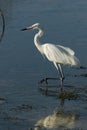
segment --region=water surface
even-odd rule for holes
[[[86,81],[87,75],[87,70],[73,69],[65,67],[64,68],[66,79],[64,83],[65,85],[64,90],[68,93],[74,94],[73,96],[78,95],[76,99],[71,97],[69,100],[64,98],[63,104],[61,102],[61,98],[59,98],[60,91],[59,90],[59,82],[50,82],[51,86],[48,86],[49,92],[45,96],[44,90],[47,85],[39,85],[40,89],[39,91],[38,86],[38,81],[47,76],[53,77],[57,77],[58,73],[52,63],[50,63],[45,59],[44,59],[35,47],[33,41],[33,39],[35,32],[31,31],[21,32],[20,29],[32,24],[38,22],[43,26],[45,31],[44,35],[41,39],[41,43],[50,42],[50,43],[59,44],[64,46],[68,46],[76,52],[76,56],[81,60],[82,65],[87,66],[86,58],[87,52],[87,0],[72,0],[74,1],[66,0],[45,0],[43,1],[39,0],[33,1],[35,0],[18,0],[20,1],[6,0],[7,1],[0,0],[0,7],[3,11],[5,16],[5,25],[6,23],[5,33],[2,41],[0,45],[0,129],[7,130],[28,130],[29,128],[33,128],[37,121],[53,113],[57,108],[58,110],[62,109],[66,115],[72,114],[75,115],[79,115],[77,119],[74,122],[74,130],[79,128],[80,129],[86,130],[87,128],[86,124],[87,120],[87,79]]]

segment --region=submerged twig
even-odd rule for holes
[[[0,10],[0,14],[2,22],[2,28],[0,34],[0,43],[4,34],[5,26],[5,22],[4,15],[1,9]]]

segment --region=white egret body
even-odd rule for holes
[[[60,45],[55,45],[50,43],[46,43],[42,45],[40,43],[39,39],[43,34],[43,30],[39,23],[35,23],[37,24],[33,24],[32,26],[27,27],[23,29],[22,30],[22,31],[27,30],[33,29],[34,31],[34,29],[38,30],[38,33],[35,35],[34,40],[35,45],[40,52],[40,53],[46,57],[47,57],[48,60],[54,63],[55,66],[59,71],[61,78],[60,77],[61,81],[61,86],[63,86],[64,75],[61,67],[62,63],[64,65],[76,66],[80,66],[80,64],[79,59],[75,57],[75,52],[69,48],[68,47],[64,47]],[[46,81],[46,83],[48,79],[49,79],[51,78],[48,78],[41,80],[41,82]],[[54,79],[53,77],[52,79]]]

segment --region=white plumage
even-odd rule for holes
[[[38,34],[37,32],[34,38],[34,41],[35,45],[42,55],[46,55],[45,56],[49,61],[53,62],[55,66],[59,71],[61,78],[60,77],[61,81],[61,86],[63,86],[63,84],[64,76],[63,71],[61,67],[62,63],[64,65],[76,66],[80,67],[80,63],[78,58],[76,57],[75,56],[75,52],[71,49],[70,48],[59,45],[55,45],[50,43],[46,43],[41,45],[39,39],[43,34],[44,31],[43,30],[39,23],[35,23],[37,24],[33,24],[32,26],[27,27],[23,29],[22,30],[22,31],[27,30],[33,29],[34,31],[34,29],[38,30]],[[51,79],[49,78],[45,78],[47,79],[43,79],[42,81],[46,80],[46,83],[48,79]]]
[[[49,44],[44,44],[46,45],[42,45],[44,53],[44,54],[47,58],[48,60],[59,64],[69,65],[74,66],[75,64],[75,66],[79,65],[79,60],[73,55],[75,54],[74,51],[67,47],[62,47],[64,46]]]

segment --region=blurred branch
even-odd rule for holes
[[[0,43],[4,34],[5,28],[5,22],[4,15],[1,9],[0,10],[0,14],[2,22],[2,28],[0,34]]]

